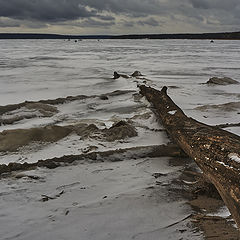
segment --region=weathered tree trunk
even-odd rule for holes
[[[239,228],[240,228],[240,137],[236,135],[215,127],[204,124],[186,116],[183,112],[171,99],[167,94],[167,87],[163,87],[161,91],[143,85],[139,86],[141,94],[146,97],[149,102],[153,105],[154,111],[171,138],[184,150],[186,154],[193,158],[208,179],[214,184],[232,215]]]

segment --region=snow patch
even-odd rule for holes
[[[174,115],[177,111],[178,110],[174,110],[167,112],[172,115]]]
[[[234,168],[228,165],[223,162],[218,161],[216,162],[224,166],[225,167],[233,169]]]
[[[230,153],[228,156],[230,159],[238,163],[240,163],[240,156],[236,153]]]
[[[231,214],[226,206],[221,207],[218,211],[218,212],[211,214],[206,214],[209,216],[218,216],[224,218],[228,218]]]

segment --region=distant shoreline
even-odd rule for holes
[[[160,39],[164,40],[169,39],[182,39],[199,40],[203,39],[210,40],[240,40],[240,32],[226,32],[224,33],[197,33],[191,34],[193,33],[173,34],[140,34],[118,35],[72,35],[50,34],[28,33],[0,33],[0,39]]]

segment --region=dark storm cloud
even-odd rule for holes
[[[160,4],[158,0],[124,0],[120,1],[112,0],[44,0],[0,0],[0,17],[4,17],[17,20],[23,20],[25,25],[27,21],[39,23],[40,27],[44,23],[49,23],[51,24],[67,22],[80,19],[82,20],[82,26],[94,27],[99,26],[107,26],[116,24],[114,15],[119,15],[123,14],[134,18],[145,17],[151,14],[159,13],[160,9]],[[6,22],[6,26],[10,26],[9,22]],[[2,21],[2,26],[4,26],[4,21]],[[153,22],[149,24],[157,24]],[[142,24],[146,24],[143,21]]]
[[[191,3],[194,8],[211,9],[219,9],[229,11],[234,11],[234,8],[238,6],[239,8],[240,4],[240,1],[238,0],[229,0],[225,1],[219,0],[190,0]]]
[[[13,18],[15,19],[34,20],[52,22],[67,20],[72,20],[80,18],[85,18],[97,15],[95,10],[87,10],[85,6],[81,5],[79,0],[20,0],[0,0],[0,16],[5,17]]]
[[[100,11],[107,11],[118,14],[120,13],[137,14],[156,14],[161,12],[161,2],[157,0],[123,0],[119,1],[115,0],[97,0],[99,1],[93,0],[82,0],[82,3],[92,8],[94,8]]]
[[[197,0],[192,0],[189,2],[191,2],[193,7],[196,8],[208,9],[209,7],[209,5],[206,1],[202,0],[201,1]]]
[[[54,22],[66,20],[72,20],[80,18],[97,17],[102,17],[100,13],[104,11],[117,14],[123,13],[127,14],[140,15],[159,13],[160,8],[160,4],[158,0],[123,0],[119,1],[113,0],[0,0],[0,16],[12,18],[17,19],[33,19],[43,21]]]
[[[50,25],[61,25],[65,26],[68,24],[72,25],[77,24],[87,28],[92,27],[108,27],[116,25],[128,27],[132,27],[142,25],[143,28],[149,26],[156,27],[161,26],[161,17],[165,22],[167,18],[174,27],[173,20],[177,24],[181,23],[184,30],[184,25],[200,26],[207,29],[215,24],[219,28],[226,26],[231,27],[240,25],[240,0],[229,0],[225,1],[221,0],[144,0],[0,0],[0,19],[1,17],[0,26],[16,27],[20,25],[31,27],[38,27]]]

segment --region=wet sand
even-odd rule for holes
[[[50,238],[87,239],[192,239],[201,239],[201,234],[193,228],[189,217],[193,212],[187,202],[181,195],[180,191],[182,187],[175,182],[184,166],[180,165],[169,165],[170,158],[148,158],[115,162],[90,163],[84,162],[51,170],[43,168],[16,174],[10,178],[2,179],[0,184],[2,191],[1,195],[3,200],[0,205],[1,213],[1,236],[5,239],[46,239]]]
[[[31,103],[30,107],[24,103],[0,107],[5,121],[1,128],[1,162],[9,165],[1,165],[0,195],[2,199],[0,206],[0,231],[3,239],[79,239],[175,239],[239,239],[239,233],[227,211],[214,186],[204,180],[194,162],[186,157],[176,146],[171,146],[164,130],[158,123],[149,108],[149,104],[135,91],[116,91],[99,96],[81,96],[39,101]],[[207,111],[208,108],[199,108],[197,112]],[[236,107],[229,111],[237,111]],[[21,112],[20,118],[15,118]],[[218,112],[220,108],[214,106]]]

